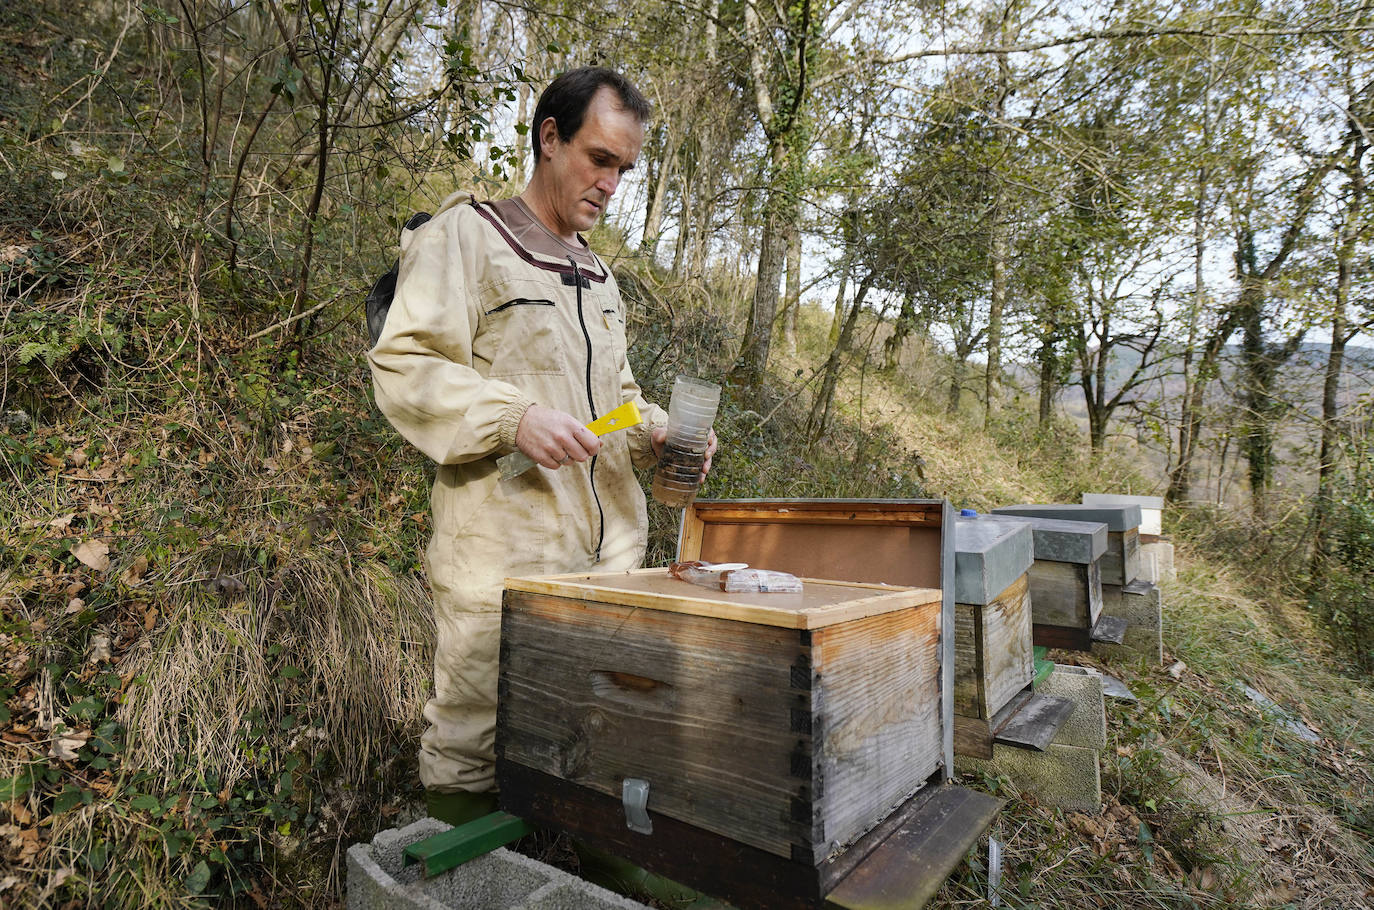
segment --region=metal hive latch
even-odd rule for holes
[[[627,828],[640,834],[653,834],[652,821],[647,811],[650,786],[648,780],[628,778],[622,781],[622,802],[626,816]]]

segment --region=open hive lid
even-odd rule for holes
[[[813,577],[868,583],[953,589],[953,546],[952,517],[945,502],[936,500],[751,499],[733,500],[697,500],[683,512],[677,559],[702,559],[713,562],[744,561],[754,566]]]
[[[582,573],[554,576],[509,578],[504,582],[507,590],[638,608],[664,611],[793,629],[815,629],[903,609],[941,602],[942,592],[938,589],[824,580],[805,578],[801,594],[786,594],[750,592],[730,593],[713,590],[672,577],[664,567],[609,573]]]

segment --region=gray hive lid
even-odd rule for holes
[[[1117,533],[1140,527],[1142,518],[1141,506],[1134,504],[1115,506],[1097,506],[1062,504],[1044,505],[1022,504],[995,508],[993,513],[1034,518],[1047,518],[1083,522],[1102,522],[1107,524],[1109,531]]]
[[[979,520],[994,522],[1023,522],[1028,524],[1033,531],[1034,559],[1039,560],[1082,564],[1091,564],[1106,553],[1108,526],[1102,522],[1074,521],[993,514],[979,516]]]
[[[1097,506],[1110,506],[1134,504],[1144,509],[1162,510],[1165,505],[1163,497],[1122,494],[1082,493],[1082,501],[1084,505]]]
[[[990,522],[972,518],[961,517],[955,519],[955,574],[954,599],[957,603],[983,605],[991,602],[1030,568],[1034,561],[1032,531],[1028,522]]]

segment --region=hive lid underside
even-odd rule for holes
[[[702,616],[787,628],[812,629],[923,605],[941,603],[940,589],[903,587],[805,579],[803,594],[724,593],[675,579],[663,567],[614,573],[587,573],[525,578],[508,578],[505,582],[506,590],[570,598],[585,601]]]

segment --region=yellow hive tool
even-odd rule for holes
[[[599,437],[643,423],[638,407],[631,401],[623,404],[588,424],[585,427]],[[497,462],[502,480],[508,480],[521,475],[537,463],[518,450],[501,457]]]

